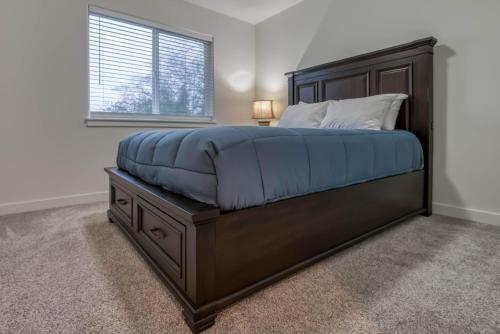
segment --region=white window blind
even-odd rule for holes
[[[211,40],[202,39],[167,30],[142,22],[138,23],[119,14],[115,16],[89,9],[89,99],[90,117],[109,116],[132,118],[152,117],[162,119],[211,119],[213,115],[213,53]]]

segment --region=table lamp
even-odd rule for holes
[[[268,126],[270,125],[270,121],[274,118],[272,106],[272,100],[259,100],[253,102],[253,118],[258,120],[259,127],[260,126]]]

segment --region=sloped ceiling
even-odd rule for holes
[[[184,0],[186,1],[205,8],[251,23],[256,24],[283,11],[288,8],[293,6],[303,1],[304,0]]]

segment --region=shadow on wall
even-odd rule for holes
[[[447,97],[448,88],[448,60],[456,55],[455,51],[446,45],[439,45],[434,48],[434,142],[434,176],[433,174],[434,182],[433,198],[436,199],[436,189],[439,188],[439,192],[445,196],[444,202],[448,203],[452,203],[457,206],[463,207],[463,200],[457,190],[447,173],[447,150],[448,113],[450,112],[447,105],[448,95]]]
[[[321,7],[318,7],[317,17],[318,23],[307,45],[302,54],[298,63],[297,62],[296,70],[307,68],[315,65],[327,62],[337,60],[321,57],[319,59],[315,59],[316,52],[315,45],[321,45],[322,47],[326,44],[321,40],[322,35],[321,32],[325,30],[324,25],[331,25],[330,17],[327,15],[336,9],[333,8],[335,1],[329,0],[321,0]],[[327,44],[328,48],[332,45]],[[317,6],[320,4],[315,4],[313,5]]]
[[[261,41],[258,45],[258,62],[257,99],[273,99],[273,109],[277,119],[274,123],[278,121],[288,104],[287,78],[284,73],[315,65],[320,61],[311,55],[312,45],[321,31],[322,26],[330,21],[326,20],[327,15],[331,12],[332,0],[305,0],[289,8],[273,19],[259,24],[264,27],[260,37]],[[294,24],[289,24],[296,21],[299,16],[301,21]],[[261,29],[257,28],[258,36]]]

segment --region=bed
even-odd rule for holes
[[[432,173],[432,55],[436,40],[431,37],[390,48],[293,72],[288,73],[288,104],[362,97],[386,93],[403,93],[410,96],[400,109],[396,131],[297,129],[253,127],[221,127],[197,130],[143,132],[132,135],[120,143],[116,168],[106,168],[110,181],[110,208],[107,213],[111,222],[115,222],[155,270],[182,305],[184,318],[193,332],[199,332],[213,325],[217,312],[233,302],[375,233],[415,215],[431,215]],[[334,168],[335,174],[325,177]]]

